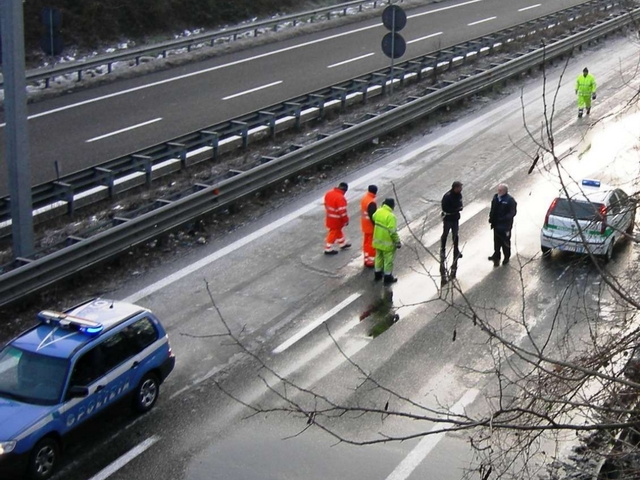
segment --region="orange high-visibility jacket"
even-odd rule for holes
[[[326,227],[330,229],[341,229],[347,224],[349,220],[347,212],[347,201],[344,194],[345,192],[337,187],[327,192],[324,198],[324,202],[326,214]]]
[[[372,234],[374,230],[374,224],[370,217],[369,210],[369,206],[371,203],[375,203],[376,195],[370,192],[366,192],[362,198],[360,203],[361,215],[361,228],[363,233],[368,234]],[[375,208],[373,211],[375,212]]]

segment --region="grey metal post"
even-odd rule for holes
[[[11,209],[14,258],[27,257],[33,253],[34,249],[31,186],[28,144],[24,38],[23,15],[23,0],[0,0],[0,18],[2,29],[2,42],[6,127],[6,149],[5,154],[7,159]]]
[[[395,52],[395,45],[396,23],[396,10],[393,10],[392,13],[393,14],[392,19],[392,27],[391,31],[392,35],[391,48],[391,68],[390,72],[391,76],[390,95],[393,95],[394,83],[394,74]]]

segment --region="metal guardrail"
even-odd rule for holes
[[[266,188],[337,155],[343,154],[376,138],[408,124],[433,112],[440,107],[453,103],[505,81],[549,60],[572,53],[575,48],[613,33],[640,18],[639,8],[551,44],[544,48],[527,53],[505,63],[436,90],[432,93],[386,112],[262,165],[206,188],[127,222],[0,276],[0,305],[5,305],[117,255],[135,246],[149,241],[255,192]]]
[[[337,101],[342,109],[353,95],[361,95],[364,103],[373,88],[383,91],[390,76],[387,68],[286,101],[240,117],[187,134],[182,136],[62,177],[56,181],[38,185],[32,188],[32,202],[35,214],[34,223],[67,213],[73,214],[76,209],[113,196],[128,189],[143,185],[150,185],[153,180],[182,169],[200,161],[216,159],[219,154],[238,145],[247,147],[252,136],[267,135],[274,136],[289,125],[299,127],[302,122],[323,116],[326,105]],[[435,73],[440,65],[449,63],[450,67],[455,58],[466,57],[471,53],[479,54],[484,49],[491,51],[495,45],[504,44],[547,28],[551,25],[559,25],[597,10],[604,10],[616,4],[615,0],[591,0],[593,1],[563,10],[490,35],[479,37],[443,50],[409,60],[397,65],[394,71],[396,77],[401,81],[413,75],[421,78],[424,71],[430,69]],[[0,197],[0,236],[10,234],[10,197]],[[191,153],[203,149],[210,153],[196,155]],[[313,108],[314,114],[308,114]]]
[[[30,82],[45,81],[45,88],[49,87],[51,79],[68,74],[76,73],[78,82],[82,80],[83,72],[98,67],[107,66],[107,72],[111,74],[114,63],[132,60],[139,66],[142,57],[167,57],[168,52],[183,49],[190,52],[193,47],[204,44],[215,45],[216,40],[223,38],[230,38],[235,41],[240,37],[248,33],[258,36],[260,31],[266,29],[272,29],[276,32],[280,25],[292,23],[295,27],[301,20],[310,19],[322,15],[329,19],[335,14],[347,16],[349,9],[356,7],[361,11],[366,4],[373,4],[374,9],[381,5],[387,5],[393,3],[402,3],[406,0],[357,0],[331,6],[257,22],[247,24],[227,29],[195,35],[185,38],[163,42],[150,46],[141,47],[99,56],[85,60],[56,66],[52,68],[40,68],[27,72],[26,79]],[[4,82],[0,80],[0,88]]]

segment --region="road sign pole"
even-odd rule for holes
[[[51,65],[53,69],[55,63],[54,58],[54,24],[53,17],[54,11],[53,9],[49,9],[49,31],[50,39]]]
[[[395,49],[395,45],[396,23],[396,10],[394,9],[392,13],[392,26],[391,33],[392,31],[391,52],[392,52],[391,59],[391,72],[390,70],[391,78],[390,91],[390,95],[393,95],[394,83],[394,71]]]
[[[407,19],[406,14],[401,8],[395,5],[389,5],[383,12],[382,16],[383,24],[390,32],[383,37],[382,44],[382,52],[391,59],[390,76],[390,93],[392,96],[394,89],[395,71],[395,59],[403,56],[406,50],[406,43],[403,37],[397,33],[405,27]]]
[[[11,210],[14,258],[26,257],[32,254],[34,249],[30,167],[29,162],[27,122],[27,110],[23,16],[23,0],[0,0],[1,40],[2,38],[4,90],[5,95],[6,145],[5,155],[7,160]]]

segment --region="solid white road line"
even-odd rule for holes
[[[356,300],[361,297],[361,293],[355,293],[350,296],[339,304],[305,327],[286,341],[274,349],[272,353],[276,354],[281,353],[300,340],[319,326],[331,318]]]
[[[435,433],[424,437],[385,480],[406,480],[433,449],[445,436],[445,432]],[[463,396],[452,408],[451,413],[460,414],[464,413],[465,407],[472,403],[480,392],[476,389],[469,389]],[[452,427],[454,425],[447,423],[437,423],[432,427],[431,432],[437,431]]]
[[[406,18],[410,19],[415,18],[422,16],[440,12],[455,8],[457,8],[482,1],[483,0],[471,0],[465,2],[445,7],[443,7],[425,12],[420,13],[411,15]]]
[[[230,67],[305,47],[311,45],[331,40],[375,28],[383,27],[382,23],[379,23],[326,37],[261,54],[205,69],[147,84],[79,102],[29,116],[28,119],[34,119],[78,107],[123,95],[169,83]],[[421,13],[409,16],[408,18],[413,18],[467,5],[483,1],[481,0],[472,0],[466,2]],[[0,128],[5,127],[7,123],[1,123]]]
[[[469,23],[468,26],[472,26],[491,21],[497,18],[496,16],[492,16],[494,17],[489,17],[475,22]]]
[[[148,449],[161,438],[158,436],[152,436],[122,456],[102,470],[97,474],[88,480],[105,480],[128,463]]]
[[[533,5],[519,9],[518,11],[521,12],[535,8],[536,8],[542,5],[540,4],[537,4]]]
[[[364,55],[347,60],[334,64],[328,66],[329,69],[339,66],[340,66],[353,62],[369,57],[375,55],[375,53],[370,53]]]
[[[284,81],[277,81],[272,83],[258,87],[245,91],[225,97],[221,100],[227,100],[246,95],[252,93],[281,84]]]
[[[145,122],[129,127],[119,130],[100,136],[87,140],[86,139],[86,143],[90,143],[122,133],[161,121],[163,117],[161,117]]]
[[[438,32],[432,34],[415,39],[407,42],[407,44],[410,44],[425,40],[427,39],[441,35],[442,35],[443,32]]]

